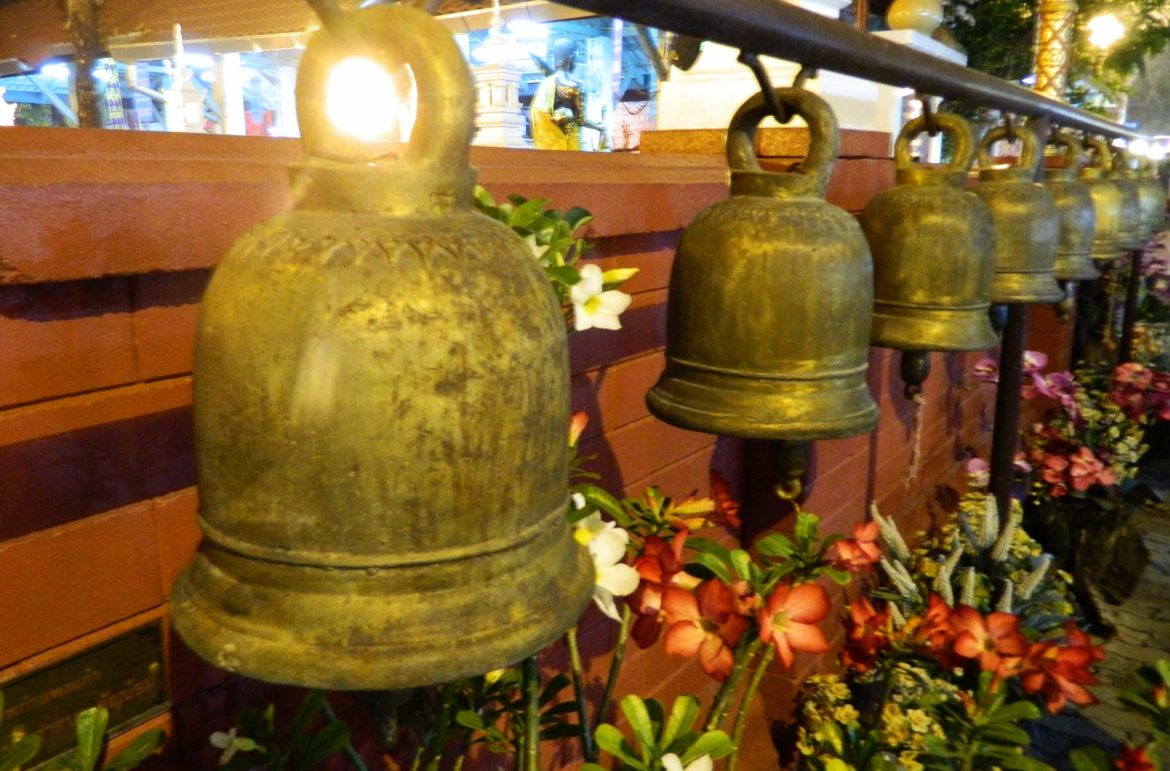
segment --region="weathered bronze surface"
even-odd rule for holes
[[[1167,192],[1156,172],[1156,167],[1148,160],[1143,160],[1138,170],[1137,181],[1139,197],[1144,215],[1152,235],[1164,227],[1167,198]]]
[[[727,153],[731,176],[731,197],[701,211],[683,233],[673,267],[669,295],[666,371],[646,399],[652,412],[667,422],[695,430],[742,437],[796,440],[848,436],[872,430],[878,414],[865,382],[873,291],[871,258],[859,225],[846,212],[825,202],[824,193],[839,144],[836,119],[823,99],[801,89],[776,89],[776,95],[786,109],[805,118],[811,135],[808,157],[789,174],[761,170],[753,146],[757,123],[769,114],[762,93],[744,103],[733,118],[728,132]]]
[[[1052,194],[1060,216],[1060,237],[1054,270],[1057,279],[1063,281],[1093,280],[1100,275],[1093,264],[1092,257],[1096,218],[1093,200],[1086,185],[1077,179],[1077,174],[1082,162],[1083,149],[1079,141],[1065,129],[1055,135],[1053,141],[1064,147],[1064,167],[1046,168],[1044,172],[1044,187]]]
[[[467,164],[475,99],[470,73],[450,33],[421,10],[394,4],[349,13],[342,32],[318,31],[304,53],[298,79],[298,112],[306,158],[293,172],[296,207],[247,233],[220,263],[204,298],[197,339],[194,394],[203,544],[172,594],[175,629],[197,653],[220,667],[265,680],[331,689],[395,689],[453,679],[507,665],[543,647],[577,620],[592,591],[593,567],[563,518],[567,501],[568,357],[561,310],[542,270],[515,233],[471,210],[474,173]],[[328,126],[321,99],[330,67],[346,56],[365,54],[384,66],[411,65],[419,93],[417,123],[400,160],[340,136]]]
[[[1112,156],[1112,168],[1107,177],[1115,184],[1122,194],[1122,201],[1119,231],[1119,239],[1122,249],[1133,251],[1142,248],[1150,236],[1150,224],[1143,210],[1137,181],[1129,163],[1128,154],[1121,150],[1115,150]]]
[[[1041,185],[1033,181],[1042,158],[1037,137],[1030,128],[1020,127],[1013,132],[1024,145],[1018,165],[995,166],[989,150],[996,141],[1009,138],[1007,127],[1001,126],[988,131],[979,145],[980,180],[972,189],[989,207],[995,231],[996,255],[991,299],[992,303],[1025,303],[1054,302],[1063,298],[1063,292],[1056,282],[1053,271],[1060,237],[1060,217],[1051,194]]]
[[[1090,161],[1079,170],[1079,177],[1088,190],[1094,207],[1095,229],[1091,251],[1092,259],[1096,261],[1111,261],[1121,256],[1122,250],[1120,239],[1121,219],[1124,197],[1120,189],[1107,175],[1111,157],[1108,144],[1103,138],[1093,137],[1084,143],[1092,150]]]
[[[35,761],[40,763],[77,745],[74,724],[76,713],[94,706],[103,706],[110,712],[109,725],[115,732],[122,726],[136,723],[165,708],[166,702],[163,662],[161,624],[155,623],[140,628],[67,659],[0,685],[5,703],[2,722],[4,733],[0,737],[0,754],[16,737],[36,733],[43,743]]]
[[[987,207],[979,197],[962,189],[963,180],[974,158],[975,146],[971,125],[958,115],[942,114],[934,116],[941,131],[953,138],[953,161],[945,166],[915,165],[910,155],[910,141],[927,128],[925,118],[919,117],[905,124],[895,142],[896,185],[875,195],[860,219],[873,256],[875,302],[871,343],[908,351],[958,351],[986,349],[998,342],[988,317],[994,254],[994,229]]]

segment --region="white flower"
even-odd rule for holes
[[[530,234],[524,237],[524,240],[534,257],[539,260],[543,259],[548,247],[537,243],[535,234]]]
[[[239,751],[248,752],[264,750],[252,739],[237,736],[237,728],[233,727],[229,732],[214,732],[209,738],[210,745],[223,751],[217,764],[221,766],[227,765],[235,754]]]
[[[629,538],[628,533],[611,522],[603,521],[598,511],[576,522],[575,537],[578,542],[587,547],[594,564],[595,572],[594,602],[601,611],[614,620],[620,620],[614,597],[630,595],[639,585],[639,574],[630,566],[623,563]]]
[[[581,331],[596,327],[601,329],[616,330],[622,328],[618,316],[628,308],[632,299],[630,295],[615,289],[603,291],[604,283],[603,274],[599,266],[590,264],[580,269],[580,280],[570,288],[570,296],[574,306],[575,322],[575,330]]]
[[[703,755],[693,761],[684,767],[679,756],[674,753],[667,753],[661,757],[662,768],[666,771],[712,771],[714,767],[713,762],[709,755]]]

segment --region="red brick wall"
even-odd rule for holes
[[[0,454],[0,683],[148,620],[166,617],[168,587],[198,543],[189,415],[192,340],[199,296],[217,259],[244,229],[289,205],[285,166],[297,158],[297,143],[284,140],[18,128],[0,130],[0,209],[7,223],[0,255]],[[478,148],[472,153],[483,183],[498,197],[511,193],[550,198],[557,207],[584,206],[596,215],[590,234],[602,263],[643,269],[626,287],[635,297],[620,333],[592,331],[572,336],[573,403],[593,417],[583,445],[615,492],[637,493],[654,483],[673,496],[706,489],[708,469],[715,465],[739,486],[747,466],[749,513],[754,529],[785,526],[788,516],[768,496],[757,452],[738,443],[675,429],[650,418],[642,398],[661,370],[669,267],[680,230],[699,209],[727,194],[720,155],[582,155]],[[805,508],[822,515],[830,528],[845,529],[863,518],[867,501],[877,500],[885,512],[922,519],[971,447],[984,447],[991,414],[988,394],[965,377],[977,355],[936,356],[921,415],[902,397],[895,354],[873,348],[869,381],[883,414],[877,431],[863,437],[817,443],[812,456],[812,491]],[[172,641],[168,655],[176,752],[191,768],[206,765],[206,733],[226,726],[242,698],[240,689]],[[848,133],[829,198],[855,213],[893,178],[884,137]],[[632,648],[619,690],[669,698],[682,689],[709,696],[714,688],[692,663]],[[591,612],[583,626],[583,649],[595,679],[606,667],[612,629]],[[769,715],[783,712],[784,696],[815,662],[801,659],[793,676],[774,676],[769,686]],[[773,164],[799,154],[802,131],[776,131]],[[749,738],[753,758],[767,757],[768,736],[759,713]],[[922,426],[917,480],[906,480],[917,419]]]

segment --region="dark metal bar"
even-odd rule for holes
[[[1011,488],[1014,475],[1014,457],[1016,452],[1020,412],[1020,390],[1022,379],[1022,362],[1027,332],[1027,318],[1029,306],[1022,304],[1009,304],[1007,308],[1007,318],[1000,347],[999,380],[996,397],[990,464],[990,489],[998,505],[1001,525],[1006,524],[1010,516]]]
[[[1145,136],[1121,125],[1001,79],[908,48],[778,0],[560,0],[566,5],[725,44],[762,55],[769,55],[810,66],[956,100],[1026,116],[1048,116],[1058,125],[1098,134],[1129,139]]]
[[[1138,313],[1138,303],[1141,278],[1141,267],[1142,249],[1131,250],[1130,257],[1130,270],[1127,278],[1125,300],[1123,310],[1121,336],[1118,349],[1118,364],[1133,361],[1134,328]]]

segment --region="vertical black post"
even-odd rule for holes
[[[1001,526],[1010,520],[1011,487],[1014,473],[1014,457],[1016,450],[1020,411],[1020,389],[1022,378],[1022,364],[1027,328],[1028,305],[1014,303],[1007,305],[1007,317],[1000,348],[999,381],[996,396],[990,467],[990,488],[998,506]]]
[[[1118,351],[1118,364],[1133,361],[1134,328],[1137,316],[1140,283],[1141,279],[1142,249],[1137,249],[1130,252],[1130,270],[1127,278],[1125,300],[1123,311],[1121,336]]]

